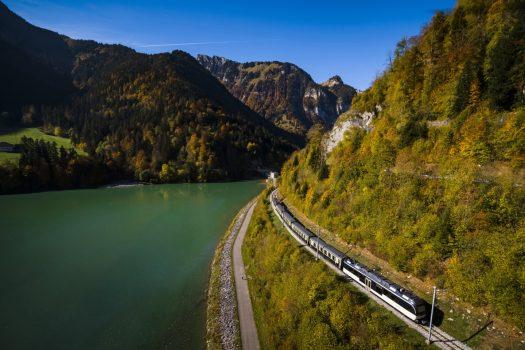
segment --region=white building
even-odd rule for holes
[[[277,187],[277,180],[279,176],[277,172],[270,172],[267,179],[267,183],[270,184],[275,187],[276,185]]]

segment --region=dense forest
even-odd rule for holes
[[[66,131],[73,141],[95,157],[124,170],[136,178],[145,181],[173,182],[178,181],[204,181],[245,178],[266,167],[276,167],[292,149],[292,143],[286,142],[285,134],[231,96],[219,82],[211,76],[188,54],[177,50],[169,54],[149,55],[138,54],[127,48],[110,46],[95,48],[74,71],[75,83],[85,87],[85,92],[72,98],[70,103],[43,110],[43,120],[45,129],[57,126]]]
[[[47,132],[72,139],[76,147],[86,152],[89,157],[82,157],[83,162],[91,162],[91,166],[100,170],[112,169],[100,179],[110,180],[125,178],[153,182],[200,182],[249,178],[278,167],[301,142],[299,138],[279,129],[231,95],[224,86],[206,71],[193,57],[181,51],[154,55],[141,54],[121,45],[106,45],[84,40],[74,40],[50,31],[32,26],[0,3],[0,47],[2,51],[0,77],[3,82],[0,91],[0,129],[10,129],[22,126],[40,126]],[[4,165],[2,170],[12,180],[2,190],[11,192],[51,188],[47,185],[39,188],[36,184],[48,181],[32,182],[18,170],[27,164]],[[76,179],[73,184],[87,183],[81,179]],[[18,147],[28,151],[25,143]],[[68,188],[63,186],[50,186],[58,188]]]
[[[400,40],[390,65],[368,90],[355,96],[352,111],[340,117],[339,126],[346,121],[355,121],[334,149],[325,147],[330,136],[319,130],[310,131],[308,147],[292,155],[283,168],[281,192],[294,205],[347,242],[367,248],[399,269],[448,289],[462,300],[481,307],[525,329],[525,169],[525,2],[518,0],[477,1],[462,0],[448,13],[438,12],[418,36]],[[365,115],[373,115],[371,124],[365,128],[358,121]]]
[[[243,256],[246,261],[258,261],[247,265],[247,273],[251,276],[248,281],[261,347],[267,349],[418,349],[425,348],[423,339],[392,314],[370,301],[347,282],[338,278],[325,265],[315,261],[307,252],[299,248],[294,240],[285,230],[278,220],[271,212],[266,192],[259,201],[252,217],[243,248]]]

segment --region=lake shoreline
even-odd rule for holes
[[[193,184],[218,184],[235,183],[255,181],[259,181],[263,184],[265,177],[261,176],[259,177],[249,177],[242,179],[228,179],[204,182],[175,182],[161,183],[140,181],[131,179],[126,179],[107,182],[107,183],[90,186],[82,186],[60,189],[47,189],[31,191],[0,192],[0,197],[5,196],[16,195],[31,194],[53,192],[59,192],[77,190],[103,189],[122,188],[126,188],[140,186],[160,185]]]

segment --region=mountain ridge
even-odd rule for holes
[[[295,64],[276,61],[262,61],[241,63],[222,57],[217,56],[197,55],[197,60],[228,88],[231,93],[242,101],[248,106],[284,130],[292,132],[304,137],[309,129],[316,124],[320,124],[329,129],[336,120],[337,116],[349,108],[356,91],[353,87],[344,84],[339,76],[340,83],[329,86],[324,86],[315,82],[309,74]]]
[[[215,78],[190,55],[182,51],[149,55],[138,52],[122,45],[102,44],[87,40],[75,40],[51,31],[34,26],[12,12],[4,4],[0,9],[0,43],[10,48],[1,59],[5,64],[0,69],[0,77],[5,78],[0,103],[0,123],[7,126],[18,125],[23,122],[29,125],[42,125],[44,129],[58,135],[70,137],[77,146],[87,152],[88,158],[71,154],[70,158],[105,164],[113,173],[143,181],[160,182],[214,181],[255,177],[262,171],[276,168],[301,141],[298,137],[278,128],[238,100]],[[18,167],[10,167],[11,188],[4,191],[14,191],[21,186],[25,190],[56,188],[62,171],[67,173],[68,164],[55,164],[56,159],[46,155],[54,152],[51,146],[42,145],[28,157],[22,157]],[[40,167],[51,168],[54,175],[44,179],[38,174],[49,173]],[[31,173],[35,183],[25,185],[28,176],[23,174]]]

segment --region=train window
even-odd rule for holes
[[[359,271],[352,267],[351,268],[351,272],[359,277],[363,275],[359,272]]]
[[[410,304],[399,298],[397,298],[396,302],[399,304],[405,309],[413,313],[414,313],[414,309]]]
[[[379,293],[381,293],[383,288],[376,283],[372,281],[371,284],[371,288],[375,291]]]
[[[403,308],[409,311],[410,312],[414,313],[414,309],[410,304],[393,294],[389,291],[385,289],[383,291],[384,296],[385,295]]]

